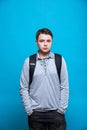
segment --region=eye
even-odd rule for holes
[[[43,42],[46,41],[42,39],[40,40],[39,41],[39,42]]]
[[[52,42],[50,41],[52,40],[47,40],[48,43]]]

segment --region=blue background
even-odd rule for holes
[[[19,92],[20,87],[19,83],[22,66],[25,58],[37,51],[37,48],[35,42],[35,35],[36,31],[40,28],[47,27],[53,32],[54,38],[52,47],[52,51],[62,54],[65,58],[67,64],[69,75],[70,94],[69,99],[69,105],[66,114],[67,126],[67,130],[87,130],[87,73],[87,61],[86,57],[87,49],[87,1],[85,0],[29,0],[0,0],[0,130],[28,130],[27,117],[22,104]]]

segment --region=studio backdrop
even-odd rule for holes
[[[51,50],[54,52],[59,53],[63,55],[67,63],[68,72],[69,76],[69,105],[67,110],[65,114],[67,122],[67,130],[87,130],[87,55],[87,1],[85,0],[0,0],[0,130],[28,130],[27,116],[24,110],[23,103],[22,105],[20,94],[20,77],[22,66],[24,62],[25,58],[32,54],[37,52],[37,47],[35,41],[35,35],[37,30],[44,27],[48,28],[52,31],[54,36],[53,43]]]

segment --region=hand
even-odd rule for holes
[[[58,109],[57,112],[61,114],[64,114],[64,112]]]

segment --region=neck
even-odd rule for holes
[[[45,58],[49,55],[50,51],[49,52],[45,52],[39,51],[39,54],[41,58]]]

